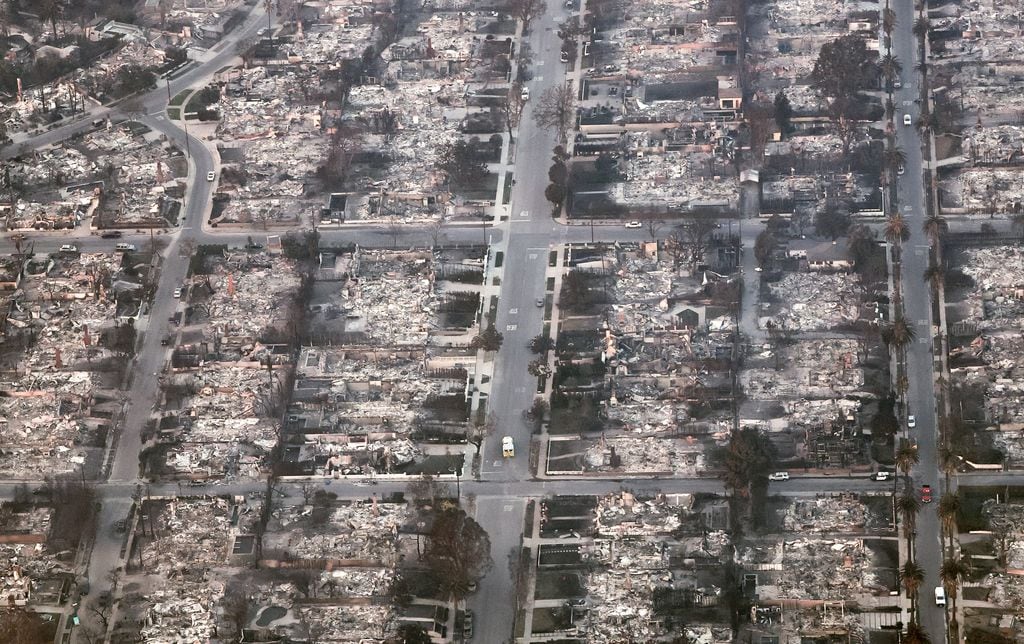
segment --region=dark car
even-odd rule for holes
[[[101,238],[106,239],[120,239],[123,235],[122,231],[108,231],[101,234]]]
[[[924,503],[932,503],[932,490],[930,485],[923,485],[921,489],[921,501]]]

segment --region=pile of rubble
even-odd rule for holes
[[[369,564],[389,566],[396,562],[398,530],[410,517],[408,508],[403,504],[355,502],[331,508],[321,527],[312,528],[311,515],[317,511],[313,506],[300,506],[275,510],[265,538],[264,552],[279,552],[293,558],[317,560],[358,560]]]
[[[167,500],[159,511],[150,510],[153,525],[140,525],[140,529],[151,530],[158,536],[153,540],[145,539],[142,543],[143,550],[142,559],[144,568],[149,572],[158,574],[165,578],[175,578],[191,570],[203,570],[223,565],[227,559],[233,537],[241,528],[232,523],[232,503],[223,498],[216,497],[211,499],[189,499]]]
[[[819,496],[813,499],[797,498],[791,499],[784,512],[782,519],[784,531],[802,533],[859,532],[864,530],[868,519],[867,509],[858,497],[851,495],[840,496]]]
[[[767,284],[773,296],[778,302],[770,319],[780,328],[792,331],[825,330],[852,323],[858,319],[862,292],[855,278],[845,274],[807,273],[787,273],[777,282]]]
[[[1024,250],[1014,246],[998,246],[992,247],[965,249],[962,270],[975,281],[976,285],[968,295],[966,300],[970,317],[977,321],[979,329],[1020,328],[1024,323]]]
[[[721,161],[716,162],[716,155],[709,153],[666,152],[662,154],[648,154],[629,158],[626,169],[627,181],[613,184],[611,194],[616,202],[624,204],[648,204],[686,207],[696,202],[707,204],[713,203],[734,206],[738,199],[738,184],[734,172],[726,176],[709,174],[708,167],[721,167]]]
[[[697,472],[704,468],[704,448],[702,444],[687,440],[665,439],[654,441],[639,440],[631,436],[616,436],[599,439],[588,448],[583,456],[584,466],[587,471],[619,471],[632,474],[641,473],[671,473],[682,476],[696,476]]]

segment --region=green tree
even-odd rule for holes
[[[60,0],[38,0],[38,5],[37,12],[40,19],[44,22],[50,22],[53,30],[53,40],[58,39],[57,22],[63,12],[63,6]]]
[[[887,218],[884,230],[884,236],[886,240],[893,244],[898,245],[908,240],[910,236],[909,228],[902,214],[896,213]]]
[[[923,274],[923,279],[928,282],[933,288],[937,289],[943,285],[945,278],[945,270],[943,267],[936,264],[930,264]]]
[[[941,236],[947,232],[948,228],[948,222],[942,217],[938,215],[931,215],[924,220],[922,226],[922,230],[929,238],[933,243],[937,243]]]
[[[759,266],[763,268],[769,263],[777,246],[777,241],[775,236],[768,230],[763,230],[758,236],[755,242],[754,250],[755,258]]]
[[[765,486],[774,462],[774,446],[757,428],[746,427],[733,432],[725,453],[723,482],[732,493],[744,498],[749,498],[753,489],[758,486]]]
[[[470,348],[474,350],[483,350],[487,352],[499,351],[503,341],[503,334],[497,331],[493,324],[486,327],[482,332],[473,338],[470,344]]]
[[[784,137],[792,132],[793,128],[792,123],[793,110],[789,100],[784,91],[779,90],[774,99],[774,116],[777,126]]]
[[[962,501],[957,491],[951,492],[947,491],[940,497],[938,505],[938,515],[951,549],[958,532],[958,522],[962,508]]]
[[[839,98],[852,98],[861,92],[872,88],[877,78],[877,69],[873,55],[867,48],[865,39],[856,34],[847,34],[823,45],[815,62],[811,75],[812,85],[825,97],[831,100]]]
[[[920,589],[924,582],[925,578],[925,571],[918,563],[912,560],[907,560],[900,569],[899,573],[900,581],[907,595],[911,599],[912,611],[916,607]]]
[[[899,75],[902,71],[902,66],[898,58],[897,58],[891,54],[886,54],[879,60],[879,70],[889,83],[893,82]]]
[[[835,240],[845,235],[850,227],[850,217],[849,213],[842,205],[826,203],[825,207],[817,213],[814,224],[816,233],[820,236]]]
[[[959,559],[954,557],[949,557],[943,560],[940,570],[940,579],[951,604],[950,617],[951,626],[955,629],[957,611],[956,606],[957,598],[961,580],[965,577],[968,572],[967,568],[963,562]]]
[[[439,580],[441,588],[449,597],[462,599],[469,591],[470,584],[482,577],[493,564],[490,554],[490,542],[488,533],[460,507],[448,507],[434,512],[423,559]]]
[[[543,334],[538,334],[532,338],[529,344],[529,347],[532,352],[536,354],[543,354],[554,348],[555,344],[554,340],[549,335]]]
[[[907,626],[905,634],[902,640],[903,644],[931,644],[931,640],[926,631],[915,621],[911,621]]]
[[[877,244],[874,231],[865,224],[858,224],[851,227],[847,232],[848,237],[847,248],[854,260],[858,270],[860,271],[876,250]]]
[[[906,491],[896,499],[896,511],[903,525],[904,535],[907,540],[908,552],[912,546],[913,533],[916,531],[916,522],[917,514],[920,509],[920,499],[910,491]]]
[[[565,185],[557,183],[550,183],[545,190],[545,198],[552,204],[554,213],[557,213],[561,208],[567,196],[567,189]]]
[[[475,186],[482,182],[488,174],[487,165],[475,146],[464,140],[460,139],[453,142],[443,144],[439,149],[436,164],[439,171],[443,172],[454,189],[460,190]]]

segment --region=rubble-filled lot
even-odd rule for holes
[[[862,293],[857,278],[846,274],[811,273],[786,273],[776,282],[767,282],[768,300],[772,305],[767,317],[781,329],[792,331],[809,331],[826,330],[852,324],[859,318]]]
[[[4,435],[4,448],[0,457],[0,469],[7,478],[37,478],[96,467],[108,434],[121,412],[119,389],[127,362],[134,355],[137,335],[135,325],[155,277],[145,255],[124,255],[61,253],[27,259],[22,257],[8,267],[17,280],[17,290],[4,290],[2,304],[7,309],[0,332],[0,362],[4,367],[0,381],[0,422]]]
[[[257,42],[244,67],[219,73],[220,96],[214,107],[221,115],[216,134],[226,166],[220,183],[212,220],[216,224],[296,225],[317,217],[324,226],[351,220],[385,221],[395,225],[463,214],[450,198],[452,187],[436,168],[441,147],[460,139],[496,142],[500,157],[505,126],[495,111],[506,92],[508,59],[513,50],[514,21],[499,12],[452,13],[425,6],[416,10],[404,9],[392,25],[379,19],[395,9],[387,2],[363,8],[333,1],[305,11],[316,14],[316,21]],[[495,192],[489,178],[484,188],[461,195],[482,207],[495,202]]]
[[[740,135],[736,126],[742,104],[742,93],[736,83],[739,25],[724,7],[711,3],[698,7],[672,2],[649,2],[631,6],[627,12],[612,3],[602,3],[579,27],[574,16],[562,25],[563,51],[571,65],[581,47],[583,73],[578,104],[571,186],[574,192],[569,214],[580,217],[630,217],[631,213],[685,214],[712,208],[726,217],[736,211],[740,189],[738,177],[727,169],[737,153]]]
[[[317,271],[310,302],[309,339],[315,345],[302,350],[286,430],[292,439],[284,457],[298,473],[356,474],[430,471],[448,467],[447,445],[465,442],[469,408],[466,387],[476,368],[476,355],[468,346],[476,332],[483,273],[478,250],[389,251],[360,249],[335,254]]]
[[[1019,332],[1024,326],[1024,272],[1021,268],[1024,256],[1020,248],[1013,246],[991,246],[980,248],[957,248],[953,258],[960,277],[948,281],[946,292],[948,325],[951,331],[950,368],[957,404],[965,410],[961,415],[966,420],[954,426],[954,446],[969,465],[999,461],[1014,468],[1024,461],[1024,372],[1020,367],[1024,344]]]
[[[559,296],[559,320],[549,433],[580,435],[572,440],[552,439],[547,450],[548,473],[588,472],[671,473],[693,476],[704,470],[704,452],[712,435],[727,431],[731,382],[724,372],[733,349],[735,322],[731,299],[735,287],[733,281],[715,273],[713,284],[702,283],[700,276],[691,274],[687,258],[718,257],[717,249],[729,249],[730,237],[712,235],[712,222],[699,250],[655,244],[620,244],[612,249],[582,245],[565,249],[566,267]],[[601,431],[600,439],[586,435]]]
[[[112,127],[102,127],[66,144],[42,149],[16,159],[11,168],[11,181],[22,187],[12,210],[7,210],[6,226],[8,230],[47,230],[75,228],[80,225],[93,228],[136,227],[167,227],[177,222],[185,186],[186,169],[183,155],[154,132],[137,123],[125,123]]]
[[[540,547],[532,622],[533,635],[572,630],[571,623],[591,642],[619,642],[625,637],[653,640],[676,633],[682,623],[674,618],[689,610],[686,624],[696,632],[716,631],[727,621],[721,601],[717,567],[723,562],[730,543],[727,534],[721,530],[723,505],[714,501],[696,505],[691,495],[672,495],[643,499],[626,492],[596,499],[583,497],[556,497],[542,503],[541,533],[545,538]]]

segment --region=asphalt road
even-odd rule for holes
[[[551,207],[543,195],[556,134],[538,127],[533,118],[533,108],[545,90],[565,81],[565,67],[560,61],[560,41],[555,24],[569,15],[559,2],[548,3],[544,13],[534,19],[526,36],[532,55],[532,79],[526,83],[532,97],[524,109],[517,133],[514,172],[516,184],[512,187],[510,217],[500,227],[508,235],[499,247],[504,253],[501,293],[496,320],[497,329],[504,335],[503,347],[498,355],[487,407],[497,423],[496,437],[483,445],[481,470],[484,478],[508,481],[509,502],[483,502],[478,505],[476,518],[492,537],[492,555],[497,563],[468,602],[478,616],[476,628],[486,641],[499,642],[512,637],[516,611],[492,609],[515,606],[513,581],[506,561],[511,541],[504,533],[515,531],[516,546],[522,533],[525,491],[523,482],[530,478],[530,429],[523,420],[523,413],[532,405],[536,392],[535,381],[526,371],[534,356],[526,347],[529,340],[543,330],[543,309],[536,306],[535,301],[545,297],[545,274],[550,246],[563,241],[567,228],[559,225],[550,217]],[[502,459],[500,436],[512,436],[517,448],[516,458]],[[580,231],[590,235],[590,228]]]
[[[909,227],[910,239],[902,245],[902,287],[905,319],[915,328],[917,338],[908,349],[906,361],[909,384],[907,397],[908,413],[917,416],[917,427],[909,430],[911,439],[917,442],[920,462],[912,474],[915,486],[932,485],[935,502],[923,506],[917,520],[916,558],[927,574],[920,592],[920,622],[934,644],[941,644],[946,638],[944,609],[933,604],[933,589],[940,584],[938,573],[942,559],[939,524],[935,508],[942,491],[937,458],[937,425],[932,346],[931,293],[922,278],[929,261],[929,242],[921,227],[927,215],[923,176],[923,151],[921,139],[915,126],[903,126],[903,114],[910,114],[915,124],[920,115],[919,105],[913,102],[920,97],[921,76],[915,69],[920,61],[917,39],[912,32],[915,16],[913,3],[893,3],[897,21],[893,36],[893,52],[902,64],[902,88],[895,91],[897,141],[905,156],[905,173],[899,180],[899,207]]]

